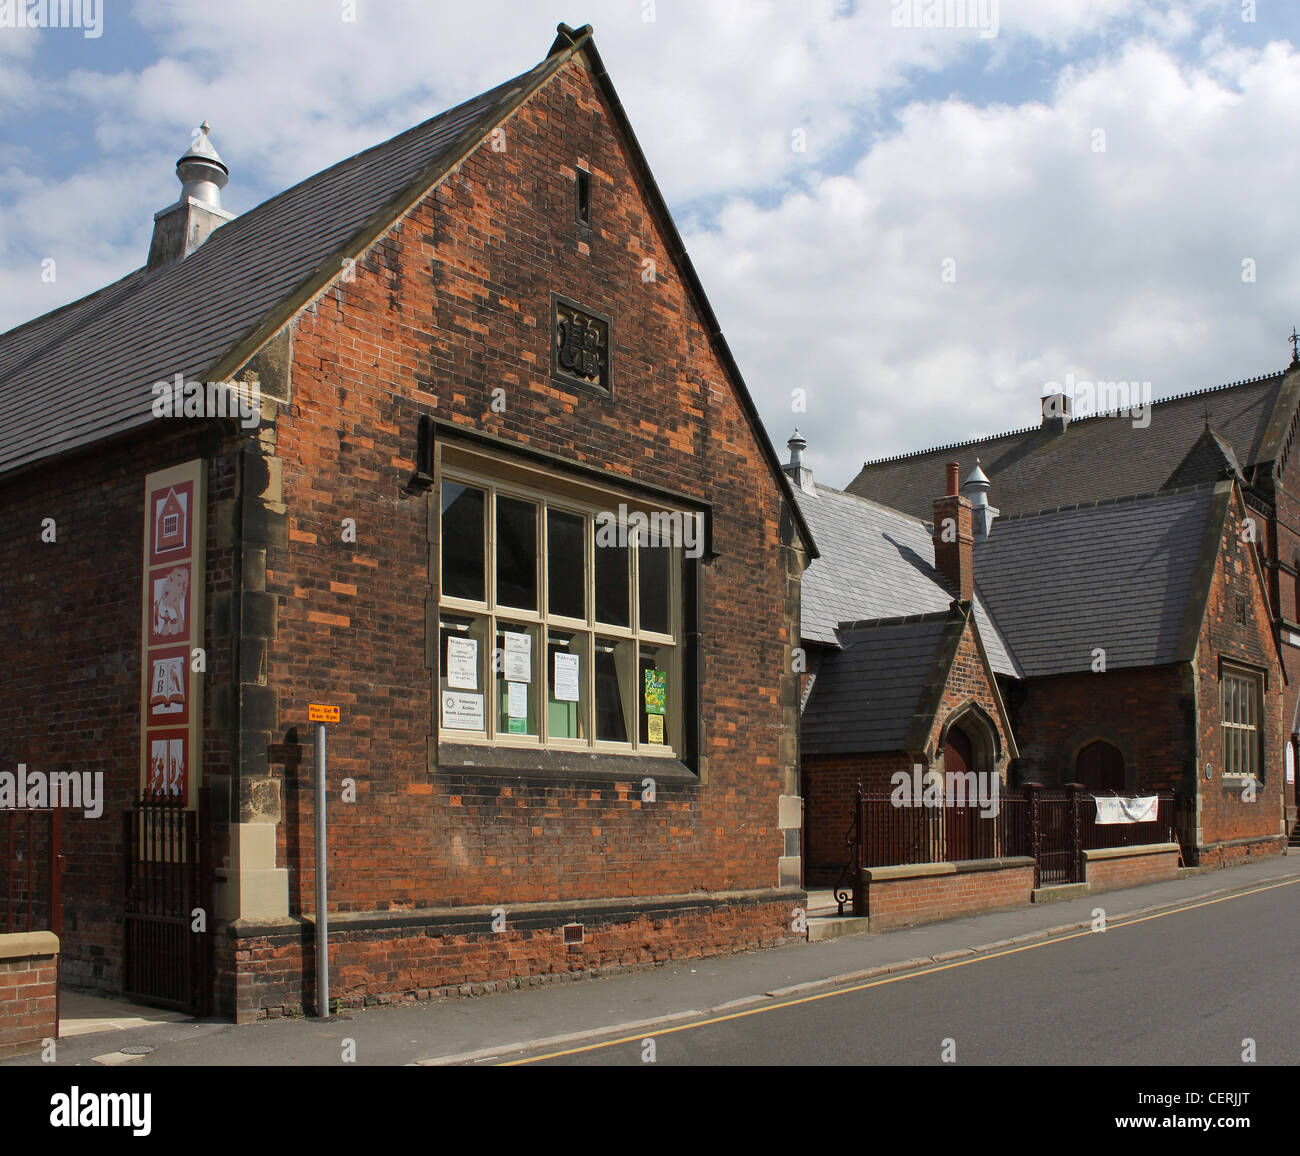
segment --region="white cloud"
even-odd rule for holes
[[[1041,383],[1068,373],[1122,378],[1139,372],[1166,392],[1266,370],[1278,363],[1299,259],[1293,235],[1294,139],[1300,107],[1295,52],[1282,42],[1264,51],[1240,46],[1236,0],[1001,0],[995,40],[970,29],[892,28],[891,0],[591,0],[598,45],[660,184],[688,231],[688,245],[777,443],[800,423],[822,479],[844,485],[864,458],[1034,421]],[[14,324],[112,281],[144,262],[153,213],[175,197],[174,162],[202,118],[233,172],[225,203],[239,212],[318,170],[535,65],[551,42],[554,17],[530,1],[481,0],[473,6],[417,0],[358,0],[350,23],[341,0],[232,0],[222,5],[136,0],[131,15],[154,38],[158,58],[139,70],[107,65],[40,80],[32,37],[0,38],[0,115],[24,116],[50,140],[81,132],[76,171],[50,172],[39,141],[0,150],[0,327]],[[1062,58],[1072,60],[1035,102],[983,105],[968,89],[981,76],[1051,79]],[[789,414],[788,391],[809,386],[811,412]],[[57,257],[59,282],[39,282],[40,259]],[[1259,283],[1241,284],[1240,260],[1258,259]],[[939,281],[944,258],[956,260],[956,283]],[[1095,128],[1106,130],[1106,153],[1090,150]],[[806,131],[807,152],[791,148],[795,129]],[[1192,18],[1209,12],[1223,21],[1221,30]]]
[[[801,425],[821,481],[845,486],[863,460],[1037,423],[1039,394],[1047,380],[1150,380],[1157,397],[1274,370],[1286,364],[1300,260],[1293,191],[1300,176],[1300,152],[1287,144],[1300,134],[1300,57],[1285,43],[1187,66],[1152,44],[1136,43],[1095,65],[1071,69],[1049,103],[979,109],[957,100],[906,107],[897,133],[875,145],[848,176],[829,177],[765,210],[737,198],[721,213],[716,231],[695,231],[686,241],[776,442]],[[809,388],[809,413],[791,413],[787,393],[793,384]],[[1258,282],[1243,284],[1241,261],[1257,260]],[[1106,152],[1091,151],[1094,127],[1106,128]],[[940,279],[944,259],[956,260],[956,283]]]

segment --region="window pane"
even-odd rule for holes
[[[669,601],[669,567],[672,554],[671,547],[641,545],[638,549],[638,573],[639,629],[667,634],[670,628]]]
[[[606,638],[596,638],[594,664],[596,699],[596,738],[601,741],[629,742],[627,718],[632,696],[631,680],[633,672],[632,643]]]
[[[538,677],[538,637],[536,628],[509,622],[499,622],[496,645],[502,669],[496,672],[497,706],[497,734],[502,735],[537,735],[538,692],[540,684]]]
[[[537,610],[537,561],[538,549],[537,526],[537,507],[532,503],[498,494],[496,505],[497,512],[496,559],[496,598],[498,604],[532,610]]]
[[[640,743],[654,745],[659,744],[672,746],[672,725],[675,720],[671,707],[676,688],[673,684],[671,660],[674,648],[642,645],[640,651],[638,685],[638,708]]]
[[[596,617],[598,621],[622,627],[630,627],[629,549],[624,545],[601,545],[598,537],[595,552],[595,583]]]
[[[586,620],[585,598],[586,586],[584,520],[581,515],[548,509],[547,516],[548,537],[547,552],[548,580],[548,613],[566,617]]]
[[[548,636],[547,661],[548,696],[548,738],[587,739],[588,694],[587,690],[590,635],[551,630]]]
[[[443,482],[442,487],[441,513],[442,593],[447,596],[482,602],[485,598],[484,533],[485,496],[482,490],[452,482]]]
[[[440,657],[439,684],[442,727],[447,732],[485,732],[487,724],[485,705],[486,685],[484,671],[488,657],[488,622],[486,618],[443,614],[440,618]]]

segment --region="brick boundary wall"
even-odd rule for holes
[[[871,868],[863,869],[870,931],[877,931],[937,921],[964,915],[1029,905],[1034,883],[1034,860],[1028,856],[1002,859]]]
[[[1222,868],[1266,858],[1276,857],[1285,853],[1288,838],[1279,834],[1270,836],[1254,838],[1248,837],[1233,839],[1207,844],[1199,848],[1199,867]]]
[[[632,971],[668,963],[779,945],[805,937],[792,931],[794,907],[807,907],[807,895],[797,888],[756,892],[716,893],[560,904],[521,904],[506,908],[506,930],[492,932],[493,909],[486,907],[383,913],[330,915],[330,985],[334,1008],[353,1009],[459,995],[469,996]],[[238,1024],[315,1012],[314,927],[310,920],[260,926],[229,924],[217,938],[218,1005],[222,1014],[233,1015]],[[561,928],[570,923],[582,923],[584,943],[565,945]]]
[[[29,932],[13,934],[0,934],[0,1059],[40,1050],[42,1040],[57,1037],[57,1006],[59,939],[51,932]]]
[[[1175,843],[1167,843],[1084,851],[1084,877],[1089,893],[1131,887],[1147,883],[1174,879],[1178,876],[1179,846]]]

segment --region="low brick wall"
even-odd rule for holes
[[[1167,843],[1084,851],[1084,879],[1091,893],[1177,878],[1180,847],[1177,843]]]
[[[804,939],[792,930],[794,907],[806,907],[806,894],[797,888],[755,892],[731,892],[587,902],[569,905],[527,904],[507,909],[503,931],[493,931],[492,907],[332,915],[330,921],[330,988],[335,1007],[358,1008],[454,995],[474,995],[652,967],[676,960],[707,957]],[[233,1016],[238,1023],[315,1012],[314,924],[298,920],[271,925],[230,924],[216,938],[217,997],[220,1014]],[[583,925],[583,943],[565,944],[561,928],[575,922]]]
[[[41,1049],[41,1040],[57,1037],[57,1007],[59,939],[51,932],[29,932],[13,934],[0,934],[0,1059]]]
[[[870,929],[876,931],[946,919],[964,915],[1030,904],[1034,881],[1034,861],[1030,856],[1000,859],[862,869]]]
[[[1199,847],[1198,864],[1199,867],[1220,868],[1278,856],[1286,850],[1287,839],[1279,834],[1274,836],[1248,837],[1222,841]]]

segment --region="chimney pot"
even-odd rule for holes
[[[960,464],[957,462],[948,462],[946,468],[947,488],[945,493],[949,496],[956,496],[959,492],[959,476]]]

